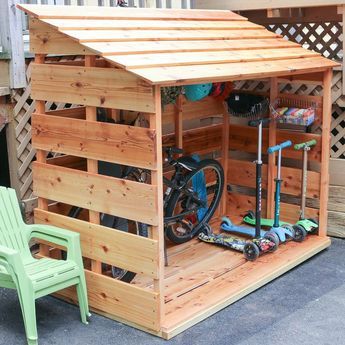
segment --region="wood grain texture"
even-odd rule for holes
[[[229,160],[228,183],[241,186],[255,188],[255,165],[253,162],[231,159]],[[281,173],[283,182],[282,181],[281,189],[282,193],[298,196],[301,196],[301,170],[299,169],[287,167],[282,167]],[[307,198],[319,198],[320,192],[320,173],[312,171],[308,171],[308,179]],[[262,170],[262,189],[267,189],[267,165],[263,163]]]
[[[96,106],[141,111],[154,111],[154,103],[152,87],[132,74],[122,70],[113,71],[117,73],[110,73],[109,68],[98,68],[71,66],[47,65],[32,64],[32,97],[38,100],[42,100],[60,102],[66,102],[76,104],[82,104],[90,106]]]
[[[46,114],[50,116],[56,116],[69,118],[80,119],[84,119],[85,121],[86,115],[86,111],[85,107],[81,106],[77,106],[79,107],[68,108],[49,111],[46,112]]]
[[[157,241],[132,234],[76,219],[47,211],[36,209],[34,213],[35,215],[35,223],[51,225],[68,229],[79,233],[82,252],[83,256],[94,260],[126,269],[134,272],[143,274],[156,279],[158,275],[157,265],[158,257],[158,250]]]
[[[157,205],[156,201],[157,187],[137,182],[90,173],[80,171],[62,167],[34,162],[33,167],[33,179],[36,181],[34,185],[34,195],[84,208],[94,211],[101,212],[153,225],[157,225]]]
[[[85,274],[88,291],[88,299],[90,306],[108,313],[125,319],[129,321],[148,328],[152,330],[159,330],[160,326],[158,321],[158,317],[157,293],[128,284],[87,270],[85,270]],[[74,287],[60,291],[58,295],[76,303],[77,297]]]
[[[35,114],[32,119],[33,135],[32,141],[34,146],[39,149],[87,158],[150,169],[156,169],[155,152],[155,131],[149,129],[131,126],[67,118],[62,118],[58,116],[54,116]]]
[[[80,6],[70,6],[67,8],[63,6],[52,6],[48,5],[44,6],[23,4],[19,4],[18,7],[29,14],[40,19],[52,19],[56,18],[63,19],[109,19],[125,19],[129,20],[138,19],[149,19],[153,20],[170,19],[174,19],[181,20],[185,19],[192,20],[213,20],[229,21],[233,20],[246,21],[246,18],[230,11],[196,10],[174,9],[156,9],[142,8],[138,9],[134,8],[108,7],[89,6],[81,8]]]
[[[162,53],[193,52],[218,51],[229,50],[233,51],[245,49],[261,49],[286,48],[297,47],[297,44],[281,38],[270,38],[265,39],[217,40],[199,40],[195,41],[191,40],[187,41],[141,41],[139,46],[136,42],[91,42],[82,44],[86,47],[96,51],[101,51],[103,56],[112,55],[117,55]]]

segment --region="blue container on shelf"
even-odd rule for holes
[[[212,83],[209,83],[205,84],[188,85],[184,87],[185,91],[185,95],[188,100],[193,101],[197,101],[202,99],[208,96],[212,88]]]

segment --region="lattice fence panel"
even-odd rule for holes
[[[32,198],[32,161],[34,160],[36,152],[35,151],[31,144],[31,116],[35,109],[35,102],[30,98],[31,88],[31,69],[29,64],[26,71],[26,74],[28,85],[26,89],[17,89],[12,91],[12,100],[15,104],[13,114],[12,126],[8,129],[11,130],[10,137],[13,142],[11,146],[13,151],[8,153],[15,156],[11,159],[13,163],[13,158],[17,161],[16,167],[12,167],[12,171],[16,170],[16,176],[12,180],[13,187],[16,188],[18,194],[22,200]],[[72,106],[71,104],[61,103],[46,102],[45,111],[68,108]],[[59,58],[51,59],[49,60],[60,61],[75,60],[79,57],[69,57],[67,58]]]
[[[335,59],[341,61],[343,57],[342,44],[342,24],[338,22],[328,22],[324,23],[311,23],[275,24],[270,24],[265,26],[270,30],[282,35],[286,39],[297,42],[307,49],[310,49],[320,53],[326,57],[331,59]]]
[[[342,71],[335,71],[334,74],[332,84],[332,97],[333,105],[331,129],[331,158],[345,158],[345,98],[342,94]],[[322,86],[313,84],[301,84],[279,83],[279,93],[286,93],[304,95],[310,95],[319,96],[323,94]],[[269,92],[269,84],[266,80],[256,81],[241,81],[236,84],[237,89],[256,92]],[[321,133],[321,128],[317,127],[311,128],[314,133]]]

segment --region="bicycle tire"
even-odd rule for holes
[[[172,226],[167,226],[165,229],[165,234],[167,238],[171,241],[176,244],[184,243],[190,240],[197,235],[203,228],[203,224],[209,222],[217,208],[221,199],[224,187],[224,173],[223,169],[221,165],[218,161],[211,159],[203,159],[198,164],[198,168],[188,173],[184,176],[184,180],[186,184],[191,181],[192,177],[206,168],[210,168],[214,170],[218,179],[217,184],[217,191],[210,205],[204,215],[202,219],[198,221],[198,223],[188,234],[179,236],[175,233]],[[182,192],[178,190],[174,190],[171,195],[167,203],[165,210],[165,217],[171,217],[174,213],[176,206]]]

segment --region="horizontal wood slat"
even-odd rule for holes
[[[183,135],[184,149],[186,154],[197,153],[206,153],[221,149],[221,133],[222,125],[218,124],[184,131]],[[257,149],[257,129],[252,127],[240,125],[231,124],[230,129],[229,146],[230,150],[234,150],[251,153],[256,153]],[[294,143],[298,143],[308,141],[313,139],[317,140],[317,145],[308,153],[308,160],[320,162],[321,146],[320,135],[307,133],[293,132],[289,132],[282,130],[277,130],[277,143],[290,140]],[[292,147],[283,150],[283,157],[301,160],[302,158],[302,153],[293,149]],[[266,152],[268,144],[268,131],[265,127],[263,131],[263,153]],[[163,145],[170,145],[174,144],[174,135],[168,134],[163,137]]]
[[[50,115],[62,117],[78,119],[85,119],[86,117],[86,112],[85,107],[74,107],[72,108],[68,108],[55,110],[51,111],[47,111],[46,114],[50,116]]]
[[[107,60],[112,61],[121,67],[131,69],[135,68],[152,67],[174,66],[189,65],[217,64],[220,63],[230,63],[271,60],[292,59],[319,56],[320,54],[307,50],[303,50],[299,48],[281,48],[277,49],[269,49],[247,50],[229,51],[207,52],[170,53],[144,54],[140,54],[117,56],[107,56]]]
[[[148,328],[152,330],[159,330],[160,326],[158,322],[158,312],[159,308],[158,299],[158,293],[129,284],[86,270],[85,274],[88,291],[88,299],[90,307],[121,318],[126,320]],[[68,299],[76,304],[77,299],[75,287],[70,288],[59,291],[58,295]]]
[[[53,165],[34,162],[33,167],[34,193],[36,196],[77,206],[95,211],[118,216],[127,219],[134,220],[153,225],[157,225],[157,187],[153,185],[149,185],[132,181],[94,174]]]
[[[229,162],[228,179],[228,183],[241,186],[255,188],[256,184],[256,168],[254,163],[252,162],[230,159]],[[281,174],[282,179],[281,192],[290,195],[301,196],[301,169],[297,169],[288,167],[282,167]],[[320,192],[320,173],[308,171],[308,180],[307,197],[312,198],[319,198]],[[263,163],[262,170],[262,188],[267,189],[267,165]]]
[[[20,4],[18,7],[33,16],[40,19],[52,19],[56,18],[63,19],[125,19],[129,20],[144,19],[158,20],[163,19],[172,19],[181,20],[185,19],[192,20],[220,20],[224,21],[233,20],[246,21],[246,18],[230,11],[198,10],[174,9],[158,9],[142,8],[138,9],[134,8],[109,7],[87,6],[83,7],[81,12],[81,6],[47,6],[27,5]]]
[[[258,62],[235,63],[217,64],[213,64],[211,69],[209,65],[191,65],[164,67],[140,68],[133,70],[133,73],[154,84],[165,86],[172,85],[179,85],[209,82],[221,82],[237,80],[245,80],[272,77],[280,77],[302,73],[312,73],[322,71],[326,69],[339,66],[339,63],[321,57],[301,58],[297,59],[277,60]]]
[[[249,29],[241,31],[233,30],[92,30],[92,28],[88,30],[60,30],[60,32],[80,41],[80,43],[87,42],[119,42],[142,41],[153,40],[151,41],[163,40],[167,41],[182,40],[192,40],[237,39],[248,39],[280,37],[281,36],[264,29]]]
[[[92,159],[122,164],[154,170],[156,169],[155,150],[155,131],[145,128],[109,123],[90,121],[38,114],[34,114],[32,120],[33,135],[32,141],[35,148],[44,150],[72,155]]]
[[[35,209],[35,223],[52,225],[68,229],[79,233],[81,242],[82,254],[85,257],[129,270],[133,272],[144,274],[153,278],[158,278],[158,248],[157,241],[121,231],[112,229],[80,220],[64,216],[44,210]]]
[[[115,20],[103,19],[86,19],[82,20],[72,19],[43,19],[42,21],[60,30],[69,30],[78,29],[88,30],[91,28],[94,30],[102,30],[106,29],[115,30],[123,29],[136,30],[153,30],[157,29],[162,30],[167,30],[171,29],[180,30],[199,30],[220,29],[218,30],[231,29],[240,30],[262,28],[262,26],[248,21],[202,21],[180,20],[123,20],[119,19]]]
[[[245,49],[266,49],[295,47],[299,46],[295,43],[287,41],[281,38],[267,38],[269,39],[264,39],[218,40],[213,40],[209,41],[205,40],[189,41],[141,41],[139,45],[135,42],[95,42],[83,43],[84,46],[97,51],[101,51],[103,56],[111,55],[136,54],[144,53],[149,54],[153,53],[182,52],[189,52],[196,51],[201,52],[210,51],[218,51],[229,50],[233,51]]]
[[[249,210],[255,210],[255,197],[231,192],[232,193],[228,193],[227,206],[227,215],[231,217],[232,216],[239,216],[243,217],[247,212]],[[281,203],[280,216],[280,220],[294,224],[298,221],[300,213],[300,206],[287,203]],[[306,218],[317,218],[319,210],[307,207],[305,211],[306,215]],[[262,199],[262,211],[265,216],[266,213],[266,199]]]
[[[107,68],[93,68],[73,66],[64,66],[45,64],[38,64],[32,63],[32,90],[31,94],[33,99],[87,105],[147,112],[155,112],[153,92],[152,87],[132,74],[123,70],[111,70]]]

